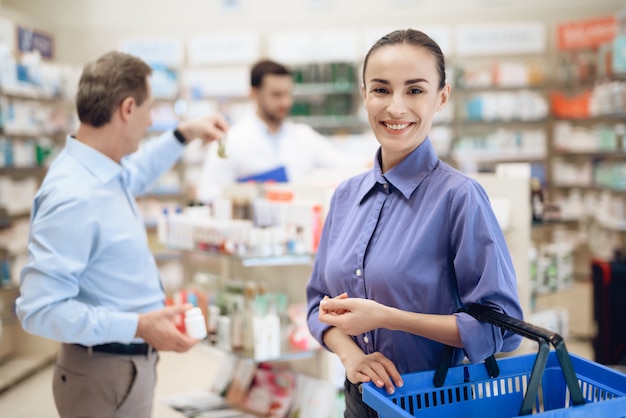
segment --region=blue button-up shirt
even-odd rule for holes
[[[382,175],[378,154],[373,169],[343,182],[333,195],[311,277],[307,286],[309,328],[313,336],[323,345],[323,335],[329,326],[318,320],[318,303],[326,295],[333,297],[345,292],[351,297],[365,298],[410,312],[449,315],[465,304],[482,303],[517,318],[522,318],[513,266],[503,234],[490,205],[486,192],[476,181],[440,161],[428,139],[396,166]],[[385,329],[375,329],[353,338],[365,353],[380,352],[393,361],[400,373],[436,368],[444,345],[428,339],[404,332]],[[464,350],[457,350],[455,363],[459,363],[466,355],[471,362],[481,361],[494,352],[514,350],[519,344],[521,338],[474,319],[466,314],[455,314]]]
[[[139,313],[156,310],[164,307],[164,294],[156,264],[148,246],[145,228],[134,201],[134,196],[140,193],[176,162],[183,152],[183,147],[169,131],[160,137],[147,142],[139,151],[125,158],[120,165],[94,149],[71,137],[67,138],[66,145],[52,164],[35,198],[31,214],[28,250],[30,258],[21,273],[21,294],[16,303],[16,311],[26,331],[57,341],[90,345],[112,342],[134,342]]]

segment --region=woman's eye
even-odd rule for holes
[[[421,89],[417,88],[412,88],[409,90],[409,94],[419,94],[424,92]]]
[[[372,92],[376,93],[383,94],[387,93],[387,90],[385,88],[379,87],[378,88],[374,88],[373,87]]]

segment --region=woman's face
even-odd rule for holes
[[[406,44],[385,45],[371,53],[364,76],[364,84],[362,91],[365,107],[371,127],[382,148],[383,172],[387,171],[396,165],[423,142],[429,133],[435,113],[446,104],[450,91],[449,84],[439,91],[439,77],[435,58],[426,48]]]

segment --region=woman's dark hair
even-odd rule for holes
[[[362,75],[365,86],[365,73],[370,55],[376,50],[385,46],[401,44],[406,44],[426,48],[432,54],[436,61],[439,75],[439,90],[443,89],[446,81],[445,66],[445,58],[439,46],[434,40],[424,33],[420,31],[412,29],[396,30],[380,38],[370,49],[365,56]]]
[[[257,88],[261,87],[263,80],[264,76],[268,74],[275,75],[291,75],[290,71],[284,66],[276,62],[269,60],[263,60],[258,62],[252,67],[251,74],[250,82],[252,87]]]
[[[76,99],[76,107],[80,122],[96,127],[100,127],[110,122],[113,113],[126,97],[133,97],[139,106],[148,98],[148,90],[147,77],[153,73],[150,66],[140,59],[134,56],[120,52],[113,51],[105,54],[94,62],[86,64],[80,77]]]

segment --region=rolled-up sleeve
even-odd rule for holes
[[[491,208],[487,194],[479,184],[469,179],[451,198],[450,217],[453,221],[452,227],[451,242],[455,256],[453,261],[461,305],[467,305],[476,303],[488,306],[497,311],[519,319],[523,317],[518,297],[515,272],[503,233]],[[492,325],[479,321],[467,314],[461,313],[457,315],[457,323],[466,356],[473,363],[482,361],[492,354],[502,351],[511,351],[518,347],[521,340],[520,336]]]

